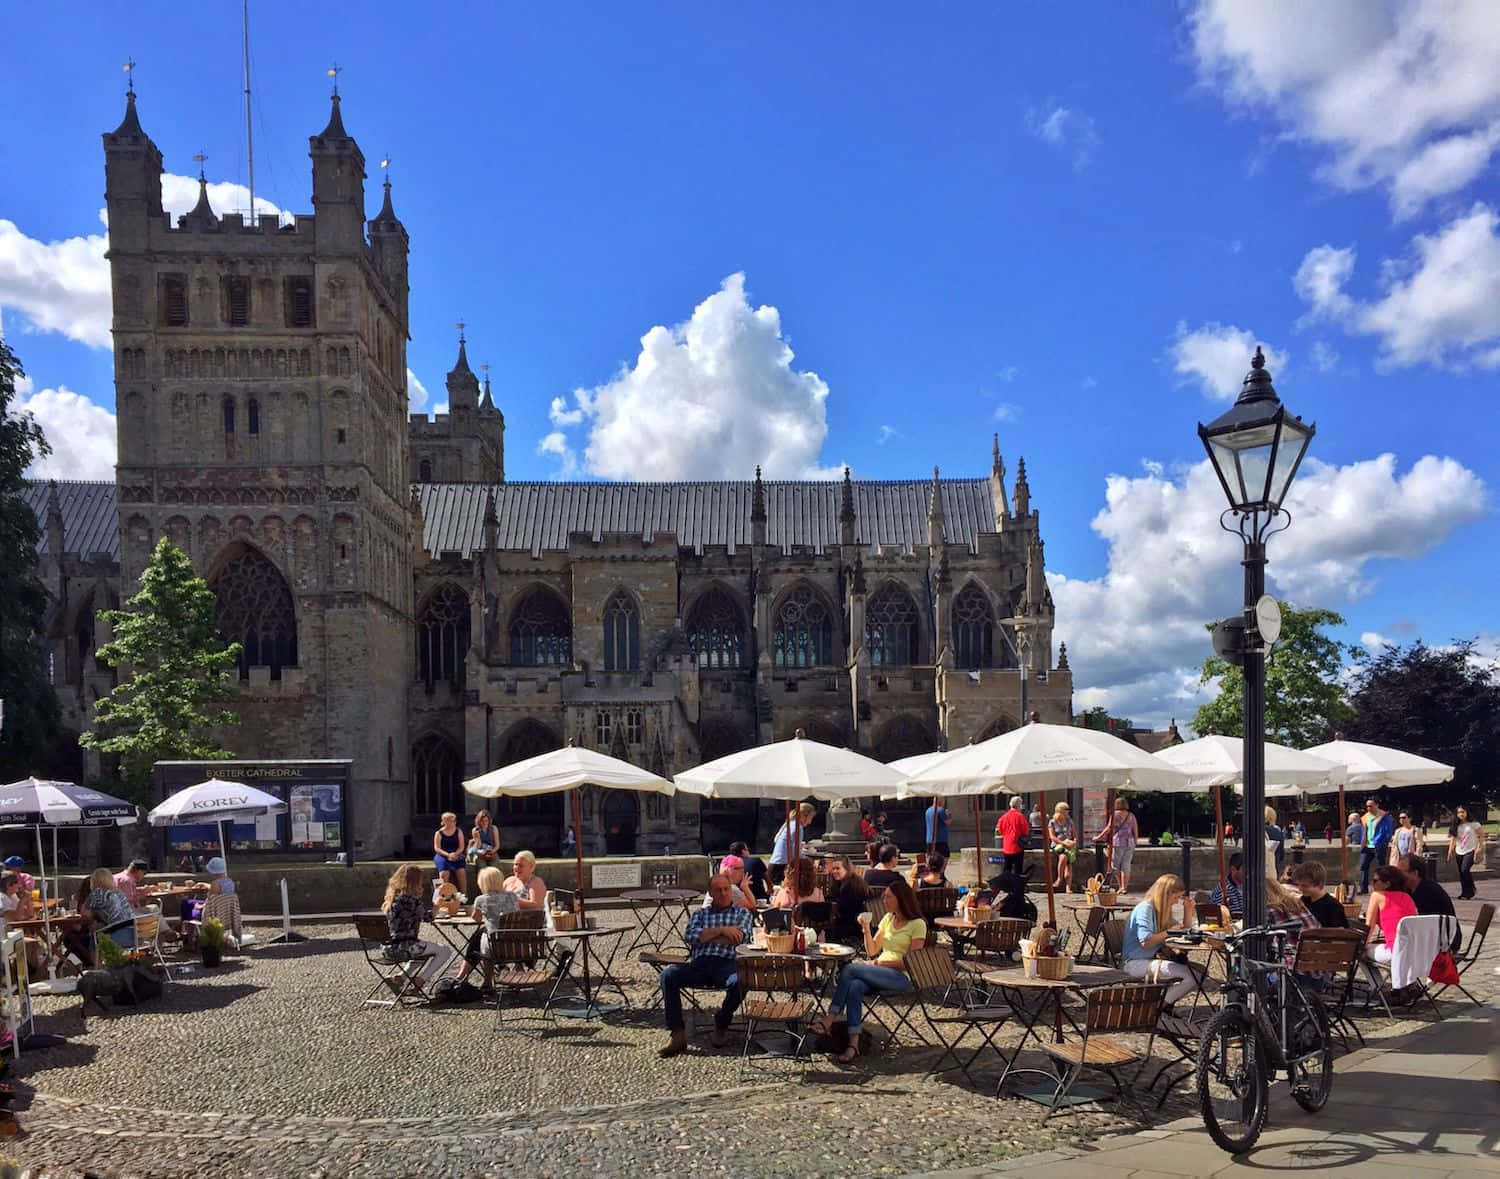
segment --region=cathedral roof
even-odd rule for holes
[[[86,558],[95,553],[108,555],[111,559],[118,560],[120,551],[118,527],[116,485],[112,482],[61,481],[57,482],[59,506],[63,520],[65,550]],[[45,522],[47,515],[48,485],[45,481],[27,483],[21,495],[39,521]],[[45,527],[38,548],[38,555],[49,555]]]
[[[487,492],[493,490],[499,522],[498,548],[536,553],[567,549],[569,534],[580,533],[599,539],[608,532],[646,537],[673,532],[679,544],[700,550],[709,545],[750,546],[753,481],[734,482],[622,483],[503,483],[492,488],[479,484],[419,484],[416,488],[423,509],[425,547],[431,552],[455,551],[466,555],[483,548],[483,517]],[[838,544],[841,485],[838,481],[766,481],[764,486],[767,509],[767,543],[777,547],[807,546],[819,551]],[[914,546],[927,544],[930,480],[884,482],[854,481],[852,485],[856,515],[856,542],[862,545]],[[939,482],[949,541],[973,541],[979,532],[996,529],[988,479],[952,479]]]

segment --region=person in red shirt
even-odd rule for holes
[[[861,811],[861,816],[859,827],[861,837],[866,843],[879,842],[879,835],[874,824],[871,820],[870,813],[867,809]]]
[[[1031,827],[1023,809],[1023,799],[1019,796],[1012,796],[1008,809],[996,823],[996,835],[1000,837],[1003,860],[1002,871],[1020,873],[1024,865],[1025,839],[1031,834]]]

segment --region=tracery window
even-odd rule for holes
[[[287,583],[275,566],[254,548],[245,547],[224,565],[213,582],[220,630],[226,641],[239,642],[243,647],[239,662],[239,678],[246,681],[251,667],[269,666],[272,680],[280,680],[282,668],[297,666],[297,642],[294,603]]]
[[[916,607],[910,595],[895,583],[889,583],[870,598],[866,608],[865,623],[866,644],[874,666],[908,666],[915,662],[918,646],[918,624]]]
[[[456,585],[446,582],[429,595],[419,615],[417,630],[418,678],[431,690],[437,681],[444,680],[456,686],[462,686],[464,680],[465,656],[470,643],[470,613],[467,595]]]
[[[978,585],[971,580],[954,599],[952,609],[952,631],[956,665],[963,669],[979,669],[993,667],[994,617],[988,597]]]
[[[440,814],[446,811],[463,812],[462,762],[458,751],[446,738],[430,733],[414,745],[411,752],[412,808],[414,814]]]
[[[790,668],[832,665],[832,621],[831,612],[822,598],[808,584],[798,586],[785,596],[777,609],[773,630],[773,661],[775,666]]]
[[[604,633],[604,667],[606,671],[638,670],[640,666],[639,642],[640,622],[638,611],[632,599],[620,590],[606,604],[603,615]]]
[[[252,398],[248,401],[247,410],[247,430],[250,435],[258,435],[260,431],[260,413],[258,399]]]
[[[700,668],[739,668],[745,663],[745,625],[739,607],[728,593],[717,585],[705,591],[695,602],[687,620],[688,638]]]
[[[571,621],[566,606],[554,592],[538,588],[527,595],[513,610],[509,629],[512,664],[532,666],[562,666],[571,664]]]

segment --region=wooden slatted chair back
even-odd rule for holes
[[[546,914],[541,910],[517,910],[510,913],[502,914],[499,923],[499,930],[540,930],[545,928]]]
[[[935,918],[952,916],[957,904],[958,894],[956,887],[918,889],[915,893],[918,905],[924,919],[931,920]]]
[[[1020,941],[1028,935],[1032,927],[1029,921],[1017,918],[994,918],[976,925],[974,944],[977,951],[988,954],[1009,953],[1018,949]]]
[[[918,991],[932,993],[940,997],[946,994],[955,977],[954,961],[947,949],[939,946],[925,946],[920,949],[909,951],[905,958],[908,975]]]
[[[1482,943],[1486,936],[1491,924],[1497,907],[1492,902],[1482,905],[1472,928],[1471,938],[1478,938]]]
[[[384,943],[389,937],[389,926],[386,916],[382,914],[355,914],[353,920],[357,934],[364,942]]]
[[[1309,929],[1302,931],[1298,938],[1293,969],[1298,974],[1345,974],[1358,959],[1365,938],[1357,931],[1334,928],[1330,929]]]
[[[550,952],[550,945],[542,930],[502,930],[488,938],[488,954],[492,962],[499,965],[532,963],[548,959]]]
[[[737,969],[741,985],[746,992],[798,991],[806,985],[807,965],[803,960],[791,955],[768,955],[743,956],[738,960]]]
[[[1155,1029],[1168,987],[1166,983],[1131,983],[1097,988],[1087,993],[1087,1031],[1110,1033],[1149,1032]]]
[[[1101,935],[1107,952],[1110,957],[1117,960],[1123,955],[1123,947],[1125,926],[1123,921],[1115,918],[1106,918],[1101,927]]]

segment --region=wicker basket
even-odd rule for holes
[[[1112,906],[1117,902],[1118,894],[1115,890],[1102,889],[1094,893],[1089,894],[1089,900],[1091,904],[1102,906]]]
[[[1057,956],[1029,957],[1023,958],[1023,965],[1026,976],[1051,980],[1066,980],[1070,975],[1074,960],[1070,955]]]
[[[575,931],[578,927],[576,914],[568,911],[552,913],[552,926],[555,931],[566,932]]]
[[[971,921],[976,924],[982,923],[990,920],[992,915],[992,907],[985,905],[977,905],[970,908],[969,915]]]
[[[766,946],[769,953],[774,954],[788,954],[794,952],[796,941],[796,936],[794,932],[779,931],[766,934]]]

